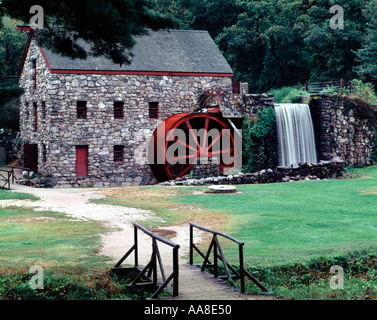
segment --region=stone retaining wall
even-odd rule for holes
[[[251,173],[241,173],[233,175],[213,177],[209,177],[198,179],[180,179],[159,183],[163,186],[191,186],[212,185],[245,184],[270,183],[281,182],[285,182],[305,180],[317,180],[340,177],[344,171],[345,166],[345,162],[339,159],[337,159],[330,161],[322,161],[317,164],[303,164],[296,168],[289,168],[279,167],[264,169]]]
[[[220,175],[220,170],[219,165],[218,158],[197,158],[197,162],[194,166],[193,164],[192,173],[192,178],[195,179],[199,179],[203,177],[216,177]]]
[[[367,107],[363,102],[335,95],[323,94],[319,95],[312,95],[309,104],[311,111],[316,134],[317,144],[317,151],[320,159],[329,160],[334,156],[338,156],[345,161],[347,165],[354,166],[372,165],[372,154],[374,146],[374,127],[376,120],[368,105]]]

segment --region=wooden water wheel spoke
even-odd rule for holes
[[[197,148],[201,149],[200,148],[200,144],[198,140],[196,134],[195,136],[194,129],[193,129],[191,124],[189,120],[190,119],[186,119],[185,122],[186,125],[189,130],[190,133],[193,138],[195,143],[196,143]]]
[[[182,170],[179,175],[178,177],[180,178],[187,174],[191,171],[192,167],[192,165],[188,165],[190,166],[186,167],[186,169]]]
[[[209,150],[214,147],[212,146],[215,145],[217,141],[219,141],[221,138],[223,134],[223,131],[221,131],[219,135],[214,139],[208,147],[208,151]]]
[[[178,138],[176,141],[177,142],[183,146],[184,146],[195,152],[197,152],[197,149],[196,149],[185,142]]]
[[[200,147],[204,148],[205,148],[205,147],[207,140],[208,133],[209,123],[210,118],[205,118],[204,129],[204,134],[202,144],[202,146]],[[208,149],[209,151],[209,148]]]

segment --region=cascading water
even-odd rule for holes
[[[309,107],[307,104],[293,104],[286,103],[282,104],[275,104],[275,110],[277,127],[278,145],[279,165],[285,167],[296,166],[301,163],[317,163],[317,157],[314,132],[312,120]]]

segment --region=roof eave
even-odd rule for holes
[[[145,75],[180,76],[198,76],[221,77],[232,77],[233,73],[209,72],[191,72],[169,71],[159,71],[137,70],[87,70],[65,69],[50,69],[51,73],[66,74],[106,74],[129,75]]]

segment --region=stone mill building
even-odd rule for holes
[[[221,92],[222,96],[229,94],[226,104],[223,100],[222,113],[229,118],[237,118],[237,107],[241,95],[239,87],[234,88],[232,81],[233,71],[214,42],[206,31],[186,31],[180,30],[158,31],[150,31],[148,35],[137,37],[131,64],[125,65],[118,65],[103,57],[88,56],[85,60],[73,59],[55,53],[39,44],[37,33],[28,27],[18,27],[28,32],[29,36],[19,73],[19,81],[25,92],[21,98],[20,119],[21,137],[23,145],[24,166],[47,177],[57,186],[119,186],[156,183],[149,167],[146,155],[149,141],[154,131],[160,122],[174,114],[194,112],[198,105],[199,97],[206,92]]]

